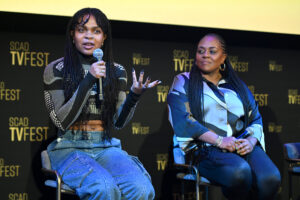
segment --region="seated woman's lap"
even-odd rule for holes
[[[71,187],[76,190],[79,196],[84,194],[79,193],[94,193],[98,191],[106,190],[117,199],[116,196],[124,196],[128,199],[153,199],[154,195],[154,191],[149,175],[142,165],[138,165],[132,158],[134,158],[120,148],[112,147],[107,148],[98,148],[81,150],[77,149],[69,150],[71,149],[62,149],[55,152],[55,155],[62,155],[60,156],[53,156],[53,159],[56,159],[52,164],[59,163],[59,165],[55,165],[54,169],[59,171],[62,176],[63,181]],[[54,152],[50,152],[50,156]],[[91,191],[92,188],[95,191]]]
[[[202,150],[201,154],[202,156],[198,165],[198,168],[201,175],[216,183],[221,185],[225,189],[234,190],[230,192],[244,193],[250,190],[251,186],[257,190],[256,192],[260,200],[261,199],[269,199],[276,194],[276,190],[278,189],[280,182],[280,174],[277,168],[261,147],[256,145],[253,151],[249,154],[245,156],[241,156],[235,153],[224,152],[216,147],[207,147],[206,150]]]
[[[204,152],[201,152],[201,157],[198,166],[199,171],[201,176],[203,176],[207,178],[211,181],[225,187],[230,187],[241,186],[249,188],[252,182],[251,169],[248,163],[241,157],[235,153],[225,152],[215,147],[211,146],[205,148]]]
[[[253,173],[257,179],[268,176],[280,176],[280,174],[277,168],[272,161],[268,156],[263,150],[260,146],[256,146],[252,152],[248,155],[247,154],[246,159],[250,166]]]
[[[104,150],[97,156],[96,161],[111,174],[114,179],[119,187],[123,195],[128,199],[154,199],[154,190],[152,185],[150,176],[146,170],[136,157],[128,155],[126,152],[118,148],[112,147],[113,148],[108,148]]]
[[[63,182],[76,191],[77,195],[82,199],[89,199],[92,197],[96,199],[121,199],[121,194],[113,177],[101,166],[85,152],[73,149],[71,152],[70,149],[63,149],[54,151],[56,155],[59,155],[61,152],[62,157],[56,156],[53,156],[52,160],[54,165],[54,169],[58,171],[62,178]],[[58,160],[59,157],[62,160]],[[59,162],[59,165],[55,164]]]

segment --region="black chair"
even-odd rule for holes
[[[63,193],[67,194],[76,195],[75,191],[62,182],[60,174],[56,171],[51,169],[51,165],[50,161],[49,156],[46,150],[45,150],[41,152],[42,170],[42,172],[48,177],[52,179],[48,179],[45,181],[45,185],[54,188],[56,188],[56,200],[61,200],[61,194]]]
[[[284,152],[285,160],[287,161],[288,165],[288,171],[289,189],[289,200],[292,200],[292,176],[295,175],[299,176],[300,174],[300,143],[285,143],[284,146]]]
[[[204,186],[205,188],[205,199],[208,200],[208,187],[212,185],[209,180],[205,178],[200,176],[198,170],[195,166],[190,163],[191,164],[186,164],[186,159],[184,154],[182,150],[178,147],[174,147],[173,150],[174,163],[174,167],[179,171],[176,175],[177,179],[181,180],[181,199],[183,200],[184,198],[184,181],[191,181],[195,182],[196,200],[200,200],[200,191],[199,186]]]

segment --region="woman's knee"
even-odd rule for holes
[[[146,183],[142,183],[136,182],[132,183],[130,187],[128,188],[132,188],[131,192],[129,191],[128,190],[127,195],[125,195],[127,199],[132,199],[132,200],[136,199],[143,200],[150,200],[154,199],[155,194],[154,189],[150,181]]]
[[[228,184],[232,187],[245,187],[250,189],[251,185],[252,179],[251,169],[249,165],[245,162],[246,163],[241,163],[240,165],[233,169],[232,170],[231,176],[230,179],[230,184]]]
[[[63,181],[71,187],[75,189],[78,195],[83,199],[87,199],[91,197],[94,199],[120,199],[121,195],[119,189],[112,176],[102,167],[94,160],[85,154],[84,153],[75,151],[75,152],[71,153],[68,158],[65,162],[62,168],[63,172],[62,175]]]
[[[152,185],[153,184],[148,183],[150,184],[143,185],[145,186],[139,188],[138,191],[138,196],[139,198],[137,199],[146,200],[150,200],[154,199],[154,189]]]
[[[231,168],[228,172],[227,177],[228,175],[227,184],[222,188],[225,196],[229,199],[242,199],[243,195],[248,194],[251,188],[252,178],[251,169],[247,162],[243,162],[239,165],[237,165]]]
[[[103,199],[114,200],[118,200],[121,198],[121,194],[119,189],[117,185],[114,181],[112,177],[105,175],[107,173],[102,173],[98,171],[94,171],[85,177],[84,178],[79,188],[77,188],[77,192],[79,196],[84,196],[88,195],[90,197],[94,197],[91,199]]]
[[[258,192],[262,198],[260,199],[272,199],[277,192],[279,188],[281,181],[281,177],[280,173],[278,169],[274,170],[269,173],[266,173],[257,178],[257,184]]]
[[[153,186],[150,181],[146,184],[146,186],[142,196],[143,198],[141,199],[149,200],[153,200],[155,195],[155,192]]]

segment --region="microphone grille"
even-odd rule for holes
[[[103,51],[99,48],[98,48],[93,51],[93,55],[96,59],[97,58],[98,61],[102,60],[103,55]]]

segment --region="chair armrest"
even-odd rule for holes
[[[174,163],[173,165],[175,168],[182,169],[189,169],[192,167],[190,165],[184,164],[178,164]]]
[[[286,158],[286,161],[293,163],[300,162],[300,159],[294,159]]]
[[[62,181],[60,176],[58,172],[57,171],[44,168],[41,169],[44,174],[52,178],[53,179],[55,179],[57,186],[57,197],[60,196]]]
[[[195,175],[196,179],[196,183],[198,186],[201,182],[201,179],[199,173],[199,172],[196,166],[192,165],[180,164],[174,164],[174,166],[176,169],[188,171],[189,174],[191,174]],[[202,182],[202,184],[207,185],[207,182]]]
[[[51,178],[56,180],[57,182],[61,182],[61,178],[58,172],[57,171],[44,168],[41,168],[42,172],[47,176]]]
[[[300,167],[300,159],[293,159],[287,158],[285,159],[288,163],[288,171],[294,173],[300,173],[298,172],[293,171],[296,169],[294,169],[295,167],[298,168]]]
[[[181,170],[179,169],[183,170],[187,170],[191,172],[193,173],[191,174],[195,174],[198,178],[199,177],[199,173],[197,168],[196,167],[192,165],[180,164],[174,164],[174,166],[175,168]]]

